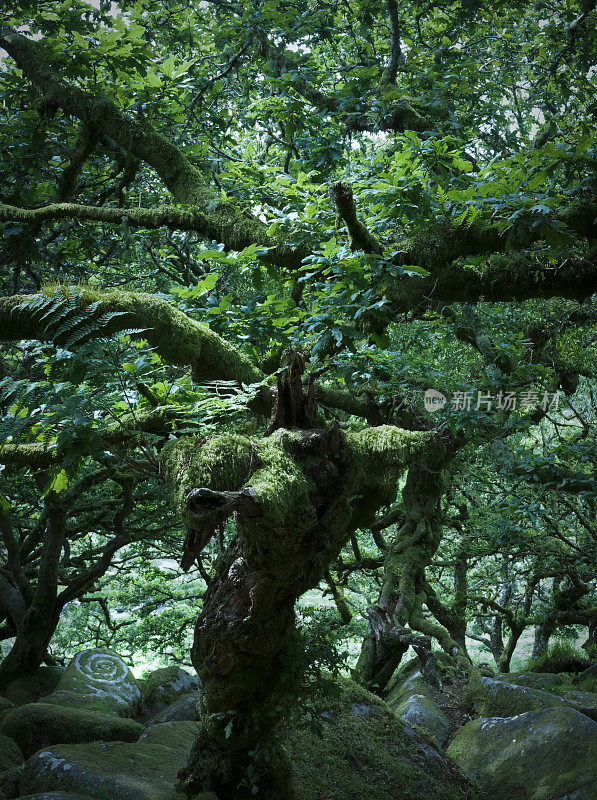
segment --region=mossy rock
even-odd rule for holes
[[[43,702],[77,708],[84,707],[103,713],[111,713],[123,716],[132,716],[137,710],[141,695],[141,690],[129,668],[119,655],[110,651],[98,649],[91,649],[80,652],[73,658],[53,693]]]
[[[437,701],[439,695],[438,691],[425,680],[419,670],[415,670],[404,677],[401,681],[395,682],[392,689],[388,691],[385,699],[388,706],[393,710],[410,697],[417,695],[426,697],[433,701]]]
[[[3,696],[14,705],[25,705],[36,701],[50,694],[58,685],[65,671],[64,667],[56,666],[41,666],[32,674],[17,678],[10,682],[3,693]]]
[[[165,708],[156,715],[151,717],[146,724],[149,726],[168,722],[191,721],[197,719],[197,707],[200,697],[200,692],[193,692],[181,697]]]
[[[597,662],[595,662],[586,670],[575,676],[572,680],[572,685],[576,688],[586,691],[597,692]]]
[[[474,705],[475,709],[481,716],[510,717],[527,712],[541,709],[567,705],[572,707],[576,710],[593,718],[597,718],[597,707],[594,702],[594,697],[589,694],[584,696],[588,704],[550,692],[480,676],[476,673],[472,672],[469,684],[469,696]]]
[[[576,800],[593,800],[597,795],[597,776],[595,772],[595,758],[597,754],[597,723],[572,708],[558,707],[524,713],[510,718],[479,718],[463,726],[457,733],[446,752],[470,779],[476,781],[487,796],[495,800],[551,800],[569,798]]]
[[[530,687],[546,691],[557,691],[561,688],[566,687],[571,688],[571,684],[573,675],[570,673],[544,673],[525,672],[521,673],[499,673],[495,679],[511,684]]]
[[[423,695],[412,695],[401,702],[394,710],[394,714],[421,733],[421,735],[437,747],[442,748],[447,744],[451,726],[447,717],[436,703],[430,697]]]
[[[29,756],[41,748],[58,743],[79,743],[99,740],[132,742],[137,740],[143,731],[142,726],[137,722],[111,714],[101,714],[85,708],[78,709],[43,703],[35,703],[13,709],[0,721],[0,732],[14,740],[25,756]]]
[[[188,754],[183,751],[152,744],[141,745],[117,742],[95,742],[76,745],[62,745],[40,751],[27,761],[18,780],[18,788],[21,794],[49,791],[69,791],[83,795],[90,800],[181,800],[175,792],[178,772],[186,762]]]
[[[284,732],[282,739],[291,764],[297,800],[412,800],[478,800],[478,796],[464,777],[430,745],[393,716],[383,701],[349,681],[344,681],[342,695],[330,702],[328,708],[321,716],[321,737],[307,728]],[[95,800],[181,800],[174,794],[177,772],[186,764],[189,750],[197,728],[196,723],[185,722],[151,726],[137,745],[114,742],[58,746],[36,753],[22,768],[18,787],[21,793],[40,791],[70,791],[82,793]],[[208,793],[201,800],[214,800]]]
[[[155,744],[174,749],[181,749],[188,754],[194,740],[199,732],[199,723],[192,721],[179,721],[177,722],[169,722],[153,725],[147,728],[141,735],[138,741],[139,744]]]
[[[171,666],[154,671],[143,681],[142,692],[142,712],[155,714],[169,706],[183,695],[187,695],[191,692],[197,692],[200,686],[198,677],[189,673],[177,666]]]
[[[292,765],[297,800],[411,800],[460,800],[476,798],[476,794],[464,778],[437,751],[400,720],[396,719],[382,700],[350,681],[341,681],[342,692],[321,719],[321,737],[308,729],[295,730],[289,736],[285,746]]]
[[[12,769],[23,763],[24,759],[21,751],[14,739],[4,734],[0,734],[0,774]]]
[[[19,796],[19,800],[89,800],[89,797],[80,794],[58,791],[60,792],[44,792],[22,796],[24,795]]]

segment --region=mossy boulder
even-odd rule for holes
[[[327,710],[318,717],[321,724],[321,737],[306,727],[283,732],[282,740],[290,761],[297,800],[411,800],[477,800],[478,796],[458,770],[410,728],[395,718],[383,701],[347,680],[339,697],[330,700]],[[192,721],[150,726],[137,744],[110,742],[75,745],[61,745],[38,752],[22,768],[17,787],[21,793],[40,791],[73,791],[97,800],[173,800],[177,773],[186,762],[198,726]],[[200,800],[215,800],[211,795],[205,794]]]
[[[597,718],[597,707],[591,694],[583,695],[587,703],[581,702],[571,697],[566,698],[555,693],[507,682],[503,680],[496,680],[481,676],[473,671],[471,675],[469,686],[469,697],[478,713],[482,716],[510,717],[530,711],[567,705],[593,718]]]
[[[183,751],[152,744],[143,745],[117,742],[95,742],[76,745],[61,745],[48,749],[42,749],[26,762],[18,779],[18,792],[13,797],[28,793],[56,791],[74,792],[83,795],[89,800],[181,800],[174,792],[177,780],[177,773],[186,762],[188,754]]]
[[[430,745],[415,733],[412,728],[396,718],[383,701],[350,681],[342,681],[342,692],[321,718],[321,737],[307,728],[292,731],[284,745],[292,765],[297,800],[404,800],[412,798],[419,800],[470,800],[477,795],[464,778]]]
[[[197,718],[197,707],[200,697],[200,692],[192,692],[179,698],[147,721],[148,726],[169,722],[192,721]]]
[[[64,667],[56,666],[41,666],[32,674],[17,678],[10,682],[3,693],[3,696],[14,705],[23,705],[34,702],[54,691],[61,679],[65,671]]]
[[[194,740],[199,732],[199,723],[192,721],[180,721],[178,722],[169,722],[153,725],[147,728],[141,735],[138,741],[139,744],[155,744],[174,749],[181,749],[188,754]]]
[[[21,751],[16,742],[11,738],[3,734],[0,734],[0,774],[18,766],[23,763],[24,759]]]
[[[143,682],[141,703],[142,713],[152,715],[161,711],[183,696],[198,691],[200,686],[198,677],[189,673],[177,666],[171,666],[153,671]]]
[[[576,688],[588,691],[597,692],[597,662],[595,662],[587,669],[572,678],[572,685]]]
[[[395,715],[416,729],[436,747],[444,747],[448,739],[450,728],[450,721],[438,705],[439,692],[425,680],[419,670],[415,670],[406,675],[401,682],[395,682],[386,699],[388,705]]]
[[[495,800],[551,800],[569,798],[576,800],[593,800],[597,795],[597,776],[595,772],[595,759],[597,755],[597,723],[572,708],[558,707],[524,713],[510,718],[479,718],[463,726],[457,733],[446,752],[470,779],[476,781],[487,796]]]
[[[561,688],[565,687],[572,688],[571,685],[573,675],[570,673],[540,673],[525,672],[521,673],[499,673],[495,679],[511,684],[530,687],[546,691],[557,691]]]
[[[404,700],[412,696],[418,695],[422,695],[433,700],[437,700],[439,695],[437,689],[430,685],[423,677],[420,670],[415,670],[406,675],[401,681],[394,682],[392,688],[388,690],[385,700],[389,707],[393,710],[399,706]]]
[[[442,748],[446,745],[450,732],[450,721],[435,701],[424,695],[414,695],[405,699],[394,709],[394,714],[421,733],[427,740],[437,747]]]
[[[137,710],[141,695],[141,690],[129,668],[119,655],[110,651],[98,649],[90,649],[78,653],[71,661],[56,688],[43,702],[77,708],[83,707],[106,714],[112,713],[124,716],[132,716]]]
[[[136,741],[142,733],[142,726],[134,721],[111,714],[101,714],[85,708],[78,709],[39,702],[16,708],[8,712],[0,722],[0,732],[14,740],[25,756],[29,756],[41,748],[58,743],[77,743],[101,740],[111,741],[116,740],[128,742]]]

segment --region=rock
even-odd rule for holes
[[[473,671],[469,685],[469,694],[477,712],[482,716],[490,716],[509,717],[530,711],[566,705],[570,706],[594,719],[597,718],[597,707],[594,703],[594,699],[589,695],[590,702],[587,706],[572,699],[567,699],[556,694],[537,689],[480,676]]]
[[[196,719],[197,715],[197,707],[200,697],[200,692],[193,692],[184,695],[165,708],[156,715],[151,717],[146,724],[148,726],[169,722],[186,721],[192,721]]]
[[[393,716],[383,701],[349,681],[342,681],[342,695],[330,700],[327,710],[320,717],[321,737],[305,727],[284,733],[284,746],[291,762],[297,800],[412,800],[477,800],[477,795],[463,776],[431,746]],[[75,745],[60,745],[36,753],[24,766],[18,780],[20,794],[48,791],[78,792],[93,800],[176,800],[181,800],[174,793],[177,773],[185,763],[198,726],[191,721],[149,726],[139,743],[133,744],[110,742]],[[206,793],[195,800],[215,800],[214,796]]]
[[[39,702],[18,707],[8,712],[0,722],[0,732],[12,738],[17,744],[25,756],[29,756],[41,748],[58,743],[76,743],[100,740],[133,742],[137,740],[143,729],[139,723],[111,714],[103,714],[84,708],[77,709]]]
[[[387,693],[386,702],[392,710],[402,703],[406,699],[415,695],[422,695],[433,700],[437,700],[438,694],[437,690],[428,683],[423,677],[420,670],[415,670],[406,676],[402,681],[394,683],[392,690]]]
[[[294,730],[289,736],[285,746],[292,765],[297,800],[413,800],[466,800],[478,797],[464,777],[458,774],[440,754],[391,713],[383,701],[350,681],[341,681],[342,695],[332,703],[322,720],[321,737],[307,728]]]
[[[5,772],[23,763],[24,759],[21,751],[15,741],[11,738],[3,734],[0,734],[0,773]]]
[[[19,800],[89,800],[89,798],[80,794],[76,794],[64,792],[43,792],[31,795],[21,796],[20,795]]]
[[[111,651],[92,649],[78,653],[71,661],[54,692],[43,700],[47,703],[78,708],[84,707],[99,712],[117,714],[123,716],[132,716],[137,709],[141,695],[141,691],[132,673],[121,657]]]
[[[400,683],[396,683],[386,699],[388,705],[396,716],[415,728],[436,747],[445,747],[450,731],[450,721],[438,705],[439,692],[424,680],[420,671],[417,670],[408,675]]]
[[[138,741],[139,744],[155,744],[174,749],[182,749],[187,755],[199,731],[199,722],[180,721],[178,722],[167,722],[150,726],[141,735]]]
[[[428,740],[437,747],[442,748],[447,744],[451,726],[447,717],[435,702],[427,696],[421,695],[413,695],[402,702],[394,711],[395,715],[416,729]]]
[[[142,715],[156,714],[172,704],[182,696],[198,690],[200,685],[198,677],[189,673],[176,665],[153,671],[143,682],[142,695]]]
[[[5,698],[15,705],[22,705],[34,702],[50,694],[56,687],[65,671],[65,667],[55,666],[41,666],[33,674],[14,679],[8,684],[3,694]]]
[[[579,685],[584,689],[594,692],[597,692],[597,661],[585,670],[581,672],[572,679],[572,685]]]
[[[0,696],[0,721],[6,713],[16,705],[6,698]]]
[[[597,777],[595,773],[595,758],[597,754],[597,723],[567,706],[527,712],[510,718],[480,718],[466,724],[457,733],[446,752],[467,776],[478,783],[487,796],[497,800],[591,800],[597,796]]]
[[[565,686],[570,687],[572,677],[572,673],[500,673],[496,676],[496,680],[500,680],[512,684],[549,691],[557,690]]]
[[[175,794],[177,773],[186,762],[188,753],[154,744],[131,744],[116,742],[95,742],[91,744],[64,745],[42,750],[27,761],[18,780],[18,788],[21,794],[49,791],[68,791],[84,795],[87,799],[112,800],[181,800]]]

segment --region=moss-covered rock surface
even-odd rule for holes
[[[450,731],[450,721],[439,706],[439,692],[422,677],[421,672],[417,670],[393,687],[386,699],[388,705],[397,717],[416,729],[427,739],[437,747],[445,747]]]
[[[593,800],[597,795],[597,723],[572,708],[556,707],[523,713],[512,717],[479,718],[468,723],[459,730],[446,752],[467,776],[479,784],[485,796],[494,800],[557,800],[567,798],[578,800]]]
[[[41,748],[58,743],[77,743],[104,740],[108,741],[115,740],[129,742],[136,741],[142,732],[142,726],[134,721],[111,714],[103,714],[84,708],[70,708],[40,702],[15,708],[7,713],[0,722],[0,732],[15,741],[25,756],[29,756]]]
[[[199,681],[196,675],[192,675],[176,665],[153,671],[143,682],[141,704],[143,714],[152,715],[163,710],[182,697],[192,692],[197,692],[199,688]]]
[[[3,734],[0,734],[0,774],[15,767],[23,763],[23,755],[19,747],[13,739]]]
[[[200,693],[195,691],[180,697],[157,714],[149,719],[146,724],[150,726],[168,722],[191,721],[197,719],[197,707],[200,697]]]
[[[597,706],[595,702],[595,696],[589,693],[573,692],[565,692],[561,695],[554,692],[493,679],[479,675],[473,672],[469,688],[470,698],[474,705],[476,712],[483,716],[509,717],[527,712],[541,709],[567,705],[593,718],[597,718]]]
[[[128,666],[118,654],[106,650],[90,649],[78,653],[72,660],[54,691],[45,699],[45,703],[79,708],[83,706],[89,709],[103,713],[112,713],[130,717],[136,712],[141,696],[141,690]]]
[[[408,800],[477,800],[477,794],[455,767],[410,728],[395,718],[383,701],[352,683],[344,682],[341,696],[330,700],[326,710],[317,715],[321,728],[321,736],[306,727],[283,732],[282,739],[290,761],[297,800]],[[11,797],[40,792],[62,791],[78,793],[95,800],[173,800],[177,773],[186,763],[191,745],[197,732],[197,723],[187,721],[166,723],[148,727],[137,743],[102,742],[74,745],[58,745],[38,751],[21,770]]]
[[[61,679],[65,671],[63,667],[55,666],[41,666],[32,674],[17,678],[10,682],[3,693],[4,697],[13,704],[18,705],[22,705],[34,702],[54,691]]]

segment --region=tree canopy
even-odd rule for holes
[[[585,0],[523,4],[499,0],[406,3],[399,0],[128,2],[7,3],[0,17],[0,183],[1,187],[0,362],[0,629],[10,648],[0,667],[0,687],[68,649],[68,625],[80,642],[119,644],[131,655],[159,653],[186,664],[190,628],[196,617],[192,662],[203,681],[202,726],[180,785],[189,794],[211,790],[224,799],[240,785],[276,799],[291,797],[275,731],[287,686],[315,668],[340,669],[339,641],[360,642],[350,662],[355,677],[382,695],[411,646],[430,676],[439,660],[466,674],[479,650],[507,672],[522,635],[534,631],[534,657],[543,656],[554,633],[582,635],[587,655],[595,655],[595,442],[597,162],[595,134],[595,3]],[[312,589],[334,600],[329,612],[308,612]],[[139,620],[118,617],[117,608],[137,609]]]

